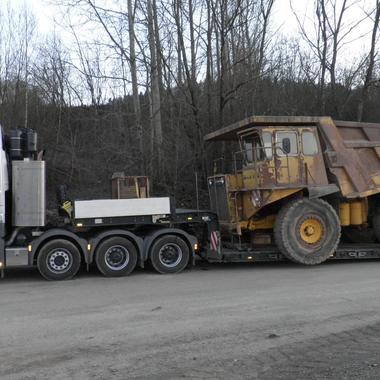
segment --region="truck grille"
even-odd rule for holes
[[[224,176],[219,176],[215,177],[210,177],[208,180],[209,193],[210,197],[211,209],[214,212],[218,215],[220,221],[229,221],[230,219],[228,204],[228,200],[226,184],[226,180]]]

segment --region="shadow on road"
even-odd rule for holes
[[[275,262],[229,263],[209,263],[198,260],[193,268],[186,269],[184,273],[199,272],[203,271],[224,272],[227,270],[232,272],[245,270],[254,272],[258,271],[275,270],[284,270],[288,269],[304,271],[309,270],[315,271],[328,267],[332,267],[346,265],[356,265],[360,266],[365,263],[380,263],[380,261],[375,259],[361,260],[359,263],[354,260],[334,261],[329,261],[317,266],[304,266],[288,261]],[[0,281],[0,284],[10,282],[14,283],[21,282],[26,280],[30,282],[47,282],[41,276],[36,268],[13,268],[5,270],[5,278]],[[88,272],[84,265],[75,278],[90,279],[102,276],[95,266],[91,266]],[[164,276],[156,273],[149,265],[145,268],[136,268],[131,275],[132,277],[144,275]]]

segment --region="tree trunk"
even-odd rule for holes
[[[157,163],[157,175],[161,175],[162,155],[162,145],[163,139],[162,132],[161,111],[161,107],[159,75],[157,63],[157,54],[155,36],[156,38],[154,23],[153,6],[151,0],[147,0],[148,35],[150,54],[150,69],[151,91],[151,122],[153,134],[153,140],[155,149],[157,154],[155,162]]]
[[[138,86],[136,61],[135,42],[134,19],[134,15],[132,3],[132,0],[128,0],[128,30],[129,34],[130,54],[130,64],[132,84],[133,100],[133,104],[135,117],[137,137],[139,149],[140,154],[142,155],[142,159],[138,161],[140,163],[139,172],[142,173],[146,171],[145,164],[145,159],[143,139],[143,132],[141,120],[141,110],[139,94]]]
[[[360,123],[362,121],[364,112],[364,107],[368,97],[369,88],[370,88],[373,76],[373,72],[375,63],[376,51],[376,47],[377,33],[379,28],[380,14],[380,1],[377,0],[376,5],[376,9],[374,21],[371,38],[371,45],[369,54],[368,59],[368,64],[366,72],[365,79],[362,89],[360,99],[358,104],[357,119]]]

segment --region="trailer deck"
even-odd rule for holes
[[[212,262],[222,262],[226,263],[231,262],[270,262],[287,261],[288,259],[282,255],[278,248],[274,245],[264,246],[252,250],[242,249],[242,250],[223,247],[221,259],[207,258],[207,261]],[[380,244],[373,243],[369,244],[348,244],[344,243],[339,245],[337,251],[327,260],[347,260],[370,259],[380,259]]]

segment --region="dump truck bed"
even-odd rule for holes
[[[252,128],[266,127],[270,126],[279,127],[315,126],[318,131],[324,155],[325,165],[331,175],[329,180],[339,186],[341,194],[348,198],[360,198],[375,194],[380,192],[380,123],[366,123],[334,120],[329,117],[285,116],[253,116],[211,133],[205,136],[205,141],[226,140],[236,140],[239,133]]]

